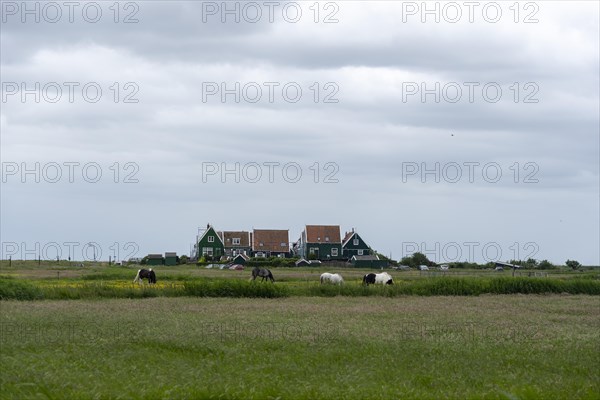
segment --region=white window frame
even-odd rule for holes
[[[232,238],[232,245],[240,245],[241,241],[241,239],[239,238]]]
[[[331,256],[338,256],[338,248],[335,247],[331,249]]]
[[[357,246],[358,244],[359,246],[359,239],[355,238],[354,240],[353,238],[353,245]]]
[[[208,243],[214,243],[214,236],[208,236]]]
[[[363,249],[359,249],[358,251],[357,249],[357,255],[358,255],[362,256],[364,251]]]

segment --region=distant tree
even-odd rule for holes
[[[534,268],[538,267],[539,264],[537,260],[532,258],[528,258],[523,265],[524,267],[529,268]]]
[[[578,261],[574,260],[567,260],[565,263],[565,265],[573,269],[574,270],[575,270],[582,266],[581,265]]]
[[[434,264],[422,253],[418,252],[416,252],[411,256],[403,257],[399,263],[401,265],[409,266],[409,267],[413,268],[417,268],[421,265],[425,265],[430,266]]]
[[[426,265],[428,266],[432,264],[432,263],[423,253],[417,252],[412,255],[414,262],[418,265]]]
[[[537,268],[542,269],[550,269],[554,268],[554,265],[547,260],[543,260],[538,264]]]
[[[146,265],[147,263],[148,257],[146,256],[142,258],[140,262],[141,265]]]
[[[177,257],[179,258],[178,261],[179,264],[187,264],[189,259],[187,255],[182,255],[181,257]]]

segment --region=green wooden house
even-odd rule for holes
[[[206,228],[198,240],[197,247],[197,254],[199,258],[203,257],[209,260],[219,260],[224,254],[224,244],[222,240],[214,228],[209,223]]]
[[[342,252],[345,259],[350,260],[354,256],[364,256],[373,254],[372,250],[360,236],[353,228],[352,231],[346,233],[342,242]]]
[[[297,244],[295,244],[298,256],[307,260],[314,259],[325,261],[332,260],[339,260],[343,259],[341,238],[340,233],[340,229],[338,225],[306,225]]]

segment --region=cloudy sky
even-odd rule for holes
[[[339,224],[343,232],[354,227],[373,248],[396,259],[420,250],[436,262],[504,260],[534,258],[560,263],[572,258],[589,265],[600,265],[599,164],[599,5],[592,1],[478,2],[472,6],[457,2],[338,1],[334,2],[199,2],[191,1],[75,2],[17,2],[1,0],[1,150],[2,172],[1,209],[2,258],[56,258],[88,258],[86,243],[97,243],[103,260],[114,254],[120,259],[168,251],[188,254],[199,227],[210,223],[221,230],[288,229],[294,242],[306,224]]]

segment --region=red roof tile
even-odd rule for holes
[[[289,252],[289,241],[288,230],[262,230],[254,229],[253,234],[253,238],[252,251],[259,251],[284,252]]]
[[[306,225],[306,241],[309,243],[341,243],[340,236],[340,229],[339,225]]]

